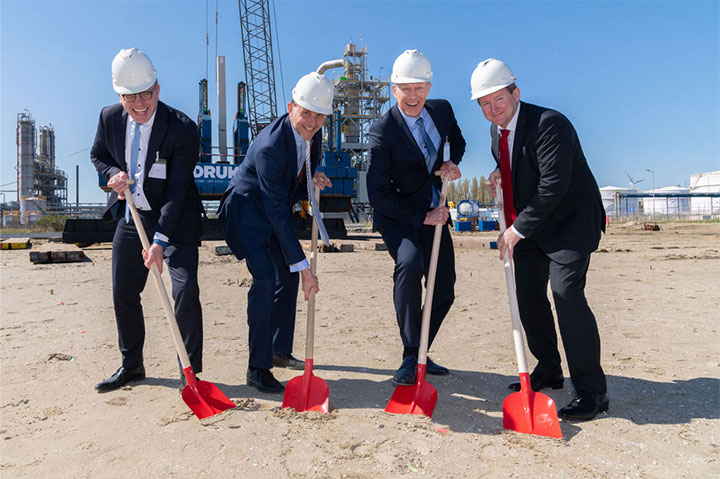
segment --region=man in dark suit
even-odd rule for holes
[[[302,287],[306,301],[312,291],[319,291],[317,276],[313,274],[294,230],[292,218],[293,205],[301,199],[308,197],[309,181],[320,189],[333,185],[324,173],[315,171],[320,159],[322,143],[321,129],[326,116],[332,112],[333,87],[324,75],[313,72],[301,78],[293,90],[293,100],[288,105],[288,113],[278,118],[264,128],[251,144],[244,159],[221,200],[219,216],[224,225],[226,242],[239,260],[244,259],[253,279],[248,295],[247,319],[249,327],[249,365],[246,375],[247,383],[263,392],[280,393],[285,389],[275,378],[270,370],[274,365],[296,368],[304,364],[290,355],[292,350],[299,275],[302,279]],[[325,243],[327,238],[320,220],[319,225]],[[308,201],[315,203],[311,194]]]
[[[576,396],[571,403],[560,411],[560,417],[572,420],[587,420],[608,409],[609,401],[606,396],[606,379],[600,363],[600,341],[596,320],[585,298],[584,291],[591,253],[596,249],[605,226],[605,214],[597,184],[584,156],[578,137],[570,121],[559,112],[520,101],[520,92],[515,83],[516,78],[504,63],[494,58],[481,62],[471,76],[472,99],[477,101],[485,116],[491,123],[492,153],[499,167],[488,177],[493,186],[501,181],[508,229],[497,239],[502,258],[507,251],[515,260],[515,273],[520,314],[530,350],[539,362],[531,375],[531,387],[537,391],[548,386],[558,390],[563,386],[563,376],[552,311],[546,292],[549,279],[557,314],[559,327]],[[519,390],[519,383],[512,383],[509,388]]]
[[[100,392],[114,390],[129,382],[145,378],[143,351],[145,331],[140,294],[144,288],[150,266],[155,262],[161,272],[164,258],[170,273],[176,318],[195,373],[202,372],[202,316],[197,275],[198,267],[198,243],[201,233],[202,206],[193,176],[193,170],[199,154],[199,140],[196,124],[183,113],[159,102],[159,88],[154,67],[146,54],[135,48],[121,50],[112,62],[113,86],[121,102],[102,109],[90,157],[98,172],[105,176],[112,191],[103,218],[107,221],[118,219],[113,241],[112,258],[113,301],[123,365],[108,379],[94,386]],[[126,194],[132,194],[147,234],[154,238],[149,251],[144,251],[124,200]]]
[[[393,93],[398,103],[370,127],[370,159],[367,178],[369,200],[374,210],[374,228],[380,232],[395,263],[393,296],[397,320],[404,348],[402,364],[392,378],[397,385],[415,385],[416,371],[422,319],[422,278],[427,278],[435,225],[443,225],[430,323],[428,348],[431,345],[454,300],[455,267],[453,245],[448,227],[449,211],[445,204],[439,204],[439,193],[443,180],[434,174],[439,170],[443,179],[454,180],[461,176],[458,166],[465,150],[465,143],[449,103],[444,100],[426,100],[431,87],[432,73],[429,60],[417,50],[407,50],[395,60],[391,77]],[[447,368],[438,365],[428,357],[426,373],[437,375],[449,374]],[[443,158],[444,144],[450,142],[450,158]]]

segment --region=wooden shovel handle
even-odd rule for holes
[[[311,291],[308,300],[307,322],[306,331],[306,343],[305,360],[312,359],[314,352],[314,331],[315,309],[315,291]],[[311,244],[310,267],[312,273],[315,277],[317,273],[317,259],[318,231],[317,218],[313,217],[311,229]],[[319,211],[320,188],[314,187],[315,199]]]
[[[183,369],[190,367],[190,361],[178,327],[176,319],[164,284],[160,272],[154,262],[151,267],[156,288],[161,299],[179,358]],[[151,245],[150,244],[139,214],[133,202],[131,193],[127,189],[125,197],[143,247],[145,251],[149,251]]]
[[[444,224],[435,225],[428,275],[426,291],[423,308],[420,344],[418,354],[418,364],[426,365],[427,360],[427,353],[429,338],[429,332],[430,320],[434,290],[442,231]],[[442,188],[440,194],[439,205],[445,204],[449,182],[446,178],[442,184]]]
[[[527,373],[528,369],[518,303],[513,269],[511,260],[507,251],[503,259],[509,300],[510,306],[514,341],[519,373]],[[496,197],[498,202],[500,233],[504,233],[507,228],[504,212],[502,191],[500,181],[496,185]]]

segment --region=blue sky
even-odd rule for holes
[[[450,100],[469,146],[460,169],[466,177],[485,175],[495,166],[490,154],[489,125],[476,104],[470,101],[469,77],[478,62],[491,56],[506,61],[517,77],[523,100],[560,110],[573,121],[599,185],[627,186],[626,170],[649,190],[652,179],[646,169],[654,170],[656,187],[688,183],[689,174],[720,169],[720,10],[718,1],[560,2],[422,1],[301,1],[275,0],[277,30],[272,33],[279,44],[286,100],[296,80],[326,60],[340,58],[348,41],[367,46],[370,74],[388,76],[394,59],[407,48],[417,48],[429,56],[435,76],[430,96]],[[209,33],[211,111],[215,112],[214,51],[226,56],[229,120],[234,114],[236,81],[244,80],[238,6],[237,1],[218,1],[218,39],[215,43],[215,1],[64,1],[0,0],[0,183],[3,190],[14,189],[16,156],[15,133],[17,114],[29,109],[38,126],[51,124],[55,127],[57,166],[69,174],[68,199],[75,200],[75,165],[80,165],[80,202],[104,202],[87,150],[92,142],[101,107],[118,101],[111,84],[110,61],[120,49],[135,46],[147,51],[157,68],[162,100],[196,118],[198,111],[198,81],[206,75],[206,17]],[[278,102],[284,112],[279,59],[275,56]],[[212,126],[216,145],[217,125]],[[4,194],[11,201],[15,193]]]

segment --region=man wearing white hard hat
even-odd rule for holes
[[[193,177],[193,170],[199,154],[199,140],[197,126],[185,114],[158,101],[160,88],[154,66],[146,54],[136,48],[120,50],[112,62],[112,83],[120,103],[102,109],[90,157],[98,172],[107,178],[111,192],[103,218],[107,221],[118,220],[113,242],[112,260],[113,299],[122,359],[122,367],[108,379],[94,386],[100,392],[114,390],[129,382],[145,378],[143,351],[145,331],[140,294],[144,288],[150,266],[154,262],[161,271],[165,260],[170,273],[176,318],[195,374],[202,371],[202,316],[197,275],[198,265],[198,243],[201,233],[202,204]],[[153,237],[153,243],[148,252],[143,250],[136,228],[125,203],[127,194],[132,194],[147,234]],[[181,373],[181,390],[185,378]]]
[[[393,93],[397,103],[370,127],[370,155],[367,182],[369,199],[374,211],[374,228],[380,232],[395,263],[393,298],[397,321],[403,345],[402,363],[392,378],[397,385],[415,385],[422,318],[422,281],[428,274],[435,225],[443,225],[430,322],[428,348],[432,345],[440,327],[454,300],[455,267],[453,245],[448,227],[450,211],[445,204],[439,204],[439,194],[443,179],[454,180],[461,176],[458,166],[465,151],[465,142],[450,105],[445,99],[427,99],[433,76],[429,60],[419,50],[406,50],[394,62],[391,78]],[[427,357],[426,374],[441,375],[448,374],[448,369],[437,364]],[[450,157],[444,158],[444,145],[449,141]]]
[[[299,277],[302,281],[302,288],[306,301],[312,291],[319,291],[318,279],[312,272],[295,232],[292,219],[293,205],[303,198],[313,202],[312,188],[323,188],[333,185],[324,173],[315,171],[321,158],[322,140],[321,130],[326,116],[332,113],[333,86],[324,75],[314,72],[301,77],[292,92],[292,100],[288,105],[288,112],[267,125],[252,142],[245,157],[224,194],[218,212],[224,227],[226,242],[239,260],[244,259],[253,279],[248,295],[247,318],[249,329],[249,365],[246,375],[247,383],[263,392],[282,393],[285,388],[275,378],[270,370],[275,366],[303,369],[303,363],[292,356],[292,351]],[[327,238],[320,221],[320,231],[326,243]]]
[[[547,387],[562,389],[564,381],[551,306],[547,297],[547,285],[549,280],[557,313],[558,323],[576,396],[570,404],[559,412],[560,417],[572,420],[587,420],[608,409],[609,401],[606,396],[606,379],[600,363],[600,340],[596,320],[585,298],[584,291],[591,253],[596,249],[605,226],[605,214],[598,186],[585,158],[576,132],[569,120],[559,112],[520,101],[520,91],[515,84],[516,78],[504,62],[490,58],[479,63],[471,78],[472,99],[476,101],[491,124],[492,152],[498,166],[488,177],[493,186],[501,182],[508,228],[498,239],[501,258],[507,251],[514,259],[520,315],[530,350],[539,362],[531,375],[531,387],[537,391]],[[519,391],[520,383],[512,383],[509,388]]]

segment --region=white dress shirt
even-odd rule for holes
[[[135,180],[135,191],[133,194],[133,200],[137,209],[143,211],[151,211],[152,209],[144,192],[143,187],[145,176],[145,165],[147,160],[148,148],[156,111],[147,122],[142,124],[136,123],[128,114],[128,120],[126,124],[125,151],[125,159],[127,172],[130,173],[131,169],[131,146],[136,127],[140,127],[140,138],[135,177],[130,179]],[[153,237],[165,243],[169,243],[169,238],[163,234],[156,232]]]

